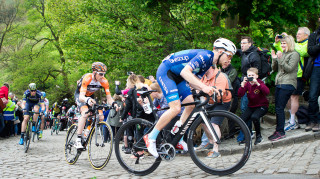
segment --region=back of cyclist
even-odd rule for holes
[[[78,127],[76,145],[75,145],[77,149],[82,149],[83,147],[81,142],[82,132],[84,128],[87,117],[90,115],[85,113],[88,111],[88,107],[91,106],[96,103],[94,99],[94,93],[101,88],[104,88],[106,94],[107,100],[107,101],[110,105],[114,103],[114,101],[109,90],[109,85],[108,80],[104,77],[107,70],[107,69],[106,65],[100,62],[94,62],[92,65],[92,73],[88,73],[82,76],[82,77],[78,82],[78,86],[75,92],[75,99],[77,104],[80,109],[81,116],[79,120],[78,121]],[[104,118],[103,111],[99,109],[99,119],[101,122]]]
[[[32,111],[32,107],[33,108],[35,113],[34,112],[33,119],[33,123],[35,123],[39,115],[39,104],[41,104],[42,112],[45,107],[42,94],[41,93],[37,88],[35,83],[30,83],[29,85],[29,89],[24,92],[22,105],[22,109],[24,109],[24,119],[21,126],[21,136],[19,144],[22,145],[24,144],[24,137],[27,125],[28,119],[29,121],[30,113],[28,112]],[[35,127],[33,124],[32,130],[33,132],[35,131]]]
[[[76,109],[75,105],[73,105],[68,109],[67,113],[67,117],[73,119],[73,117],[74,117],[76,113]]]
[[[42,136],[44,128],[45,122],[46,122],[45,119],[46,118],[48,117],[49,109],[49,101],[46,97],[46,93],[45,92],[41,92],[42,94],[45,106],[44,110],[43,111],[40,107],[40,111],[41,109],[44,113],[44,115],[42,115],[41,120],[42,120],[41,122],[40,131],[39,138],[42,138]]]
[[[200,49],[186,50],[171,54],[164,59],[158,68],[157,73],[157,80],[170,107],[160,118],[154,129],[149,134],[144,136],[144,140],[150,153],[157,158],[159,155],[157,151],[155,142],[158,134],[181,110],[181,101],[184,103],[194,102],[191,91],[190,86],[211,95],[215,92],[219,95],[219,91],[210,86],[203,84],[200,79],[210,67],[218,63],[220,59],[226,60],[230,60],[236,51],[235,45],[229,40],[222,38],[215,40],[214,44],[213,51]],[[182,125],[188,117],[194,108],[194,106],[186,106],[179,121],[175,125],[173,130],[176,129]],[[181,139],[178,144],[183,150],[187,151],[187,144]]]

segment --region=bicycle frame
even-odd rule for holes
[[[200,93],[200,94],[194,96],[205,96],[206,100],[202,102],[198,99],[197,98],[194,102],[182,104],[182,108],[184,106],[195,105],[195,107],[188,117],[186,121],[184,123],[179,129],[172,141],[170,143],[175,147],[186,132],[189,127],[193,124],[195,120],[200,120],[200,116],[205,123],[205,124],[208,128],[210,133],[213,137],[213,140],[218,144],[222,143],[221,142],[213,127],[210,123],[211,123],[209,119],[206,116],[207,112],[205,107],[203,106],[208,103],[209,99],[209,95],[208,95],[204,93]],[[152,111],[155,118],[156,119],[158,119],[157,116],[156,112],[159,111],[169,109],[169,107],[159,109],[155,110],[153,105],[154,104],[150,102],[151,108],[153,109]],[[150,132],[155,127],[156,123],[151,127],[150,127],[146,133],[146,134]],[[151,101],[150,93],[148,93],[153,91],[148,91],[145,97],[148,97],[149,101]],[[142,148],[138,146],[135,146],[136,148],[145,150],[147,148]],[[138,140],[136,144],[137,144],[142,140],[142,138]],[[161,154],[161,152],[158,153]]]

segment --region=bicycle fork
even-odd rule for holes
[[[204,113],[205,112],[201,111],[199,112],[202,119],[205,123],[205,124],[207,127],[215,143],[220,144],[221,142],[221,141],[218,136],[212,125],[210,121]],[[208,136],[207,136],[208,138],[210,137]]]

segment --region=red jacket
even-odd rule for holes
[[[258,79],[257,80],[259,84],[260,82],[260,86],[255,85],[257,84],[251,85],[248,81],[245,85],[244,88],[242,87],[239,88],[238,92],[238,96],[241,97],[243,97],[247,92],[248,102],[249,100],[248,107],[259,107],[264,106],[268,107],[269,106],[269,102],[267,98],[266,97],[270,92],[268,87],[264,84],[262,80]]]
[[[1,98],[5,97],[6,99],[7,100],[8,100],[8,96],[9,90],[6,86],[2,86],[0,89],[0,98]]]

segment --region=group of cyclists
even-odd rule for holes
[[[222,61],[230,61],[236,52],[236,47],[232,41],[224,38],[218,38],[213,44],[213,50],[197,49],[191,49],[173,53],[164,58],[157,71],[156,78],[158,83],[169,106],[169,108],[160,118],[155,126],[149,134],[145,134],[143,138],[147,148],[148,152],[156,158],[160,157],[156,147],[156,140],[159,133],[174,117],[180,113],[182,103],[190,103],[194,102],[191,90],[191,88],[202,91],[210,96],[215,93],[219,97],[220,93],[216,88],[206,85],[200,81],[201,78],[210,67],[214,67]],[[87,112],[90,107],[97,103],[94,99],[94,93],[102,87],[105,92],[108,104],[114,107],[118,111],[117,103],[112,98],[109,88],[109,82],[105,77],[107,70],[106,64],[99,62],[94,62],[91,68],[93,73],[88,73],[82,76],[77,83],[77,88],[74,95],[77,106],[81,115],[78,120],[77,135],[76,141],[74,145],[77,149],[82,149],[83,131],[89,114]],[[45,103],[45,93],[42,94],[36,87],[36,84],[31,83],[28,90],[25,91],[23,99],[24,119],[22,124],[20,144],[23,145],[23,138],[26,128],[27,121],[29,120],[30,112],[33,108],[34,112],[33,117],[34,121],[41,114],[48,114],[49,105]],[[180,119],[173,127],[180,127],[185,122],[195,107],[193,104],[185,107]],[[67,110],[66,106],[58,107],[56,102],[52,109],[53,117],[58,117],[62,110]],[[183,150],[187,151],[188,147],[182,137],[178,144]],[[74,115],[76,112],[76,107],[72,106],[66,113]],[[99,120],[104,120],[103,110],[99,110]],[[41,132],[43,131],[44,118],[42,118]],[[218,145],[214,143],[213,146]]]
[[[46,93],[41,91],[37,89],[36,83],[30,83],[27,90],[24,92],[22,105],[23,113],[24,117],[21,126],[21,137],[19,142],[20,146],[24,144],[24,138],[28,121],[29,121],[31,114],[33,119],[32,126],[32,132],[36,132],[36,122],[40,115],[41,122],[39,134],[39,138],[42,138],[43,131],[46,125],[51,127],[55,122],[55,120],[61,120],[61,116],[63,116],[73,119],[77,111],[75,105],[72,105],[69,109],[68,98],[63,99],[61,106],[58,105],[56,101],[50,110],[49,101],[46,97]],[[62,131],[66,126],[67,122],[66,120],[61,124],[65,124],[61,126]]]

